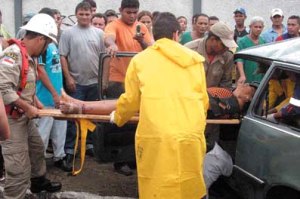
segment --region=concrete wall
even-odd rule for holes
[[[188,18],[192,17],[193,4],[193,0],[140,0],[140,10],[159,11],[166,11],[173,12],[176,16],[183,15],[187,16]],[[79,0],[23,0],[22,2],[23,10],[23,14],[32,12],[35,13],[39,11],[42,7],[46,7],[55,8],[61,11],[62,14],[67,16],[73,14],[74,14],[76,5],[81,1]],[[15,30],[14,21],[14,0],[0,0],[0,8],[3,14],[3,23],[8,29],[13,35]],[[103,12],[108,9],[113,9],[117,11],[120,6],[121,0],[95,0],[97,4],[97,12]]]
[[[208,0],[202,0],[202,9],[203,13],[210,15],[216,15],[222,20],[234,26],[233,12],[236,8],[241,7],[245,8],[248,16],[246,22],[247,26],[250,20],[254,16],[262,16],[265,20],[265,29],[271,26],[270,15],[271,10],[277,7],[282,9],[284,13],[285,17],[284,23],[286,24],[286,19],[291,15],[300,15],[300,0],[275,0],[277,1],[271,0],[212,0],[214,1]]]
[[[243,7],[246,9],[248,17],[246,24],[250,21],[251,17],[258,15],[263,17],[266,23],[265,28],[270,27],[271,23],[269,18],[271,9],[277,7],[281,8],[285,15],[285,19],[284,23],[286,24],[286,19],[291,15],[300,15],[300,0],[243,0],[184,0],[140,0],[141,5],[140,10],[159,11],[168,11],[173,12],[176,16],[183,15],[189,19],[189,23],[191,22],[191,18],[193,14],[193,1],[202,1],[201,7],[203,13],[210,15],[215,15],[232,26],[234,25],[233,14],[232,12],[238,7]],[[22,2],[23,9],[23,13],[38,12],[43,7],[57,8],[61,11],[63,15],[69,15],[74,14],[75,7],[80,0],[23,0]],[[13,35],[14,33],[14,0],[0,0],[0,8],[3,14],[3,23]],[[95,0],[98,7],[97,12],[103,12],[108,9],[113,9],[118,10],[121,0]]]

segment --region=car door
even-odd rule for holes
[[[97,123],[97,128],[93,134],[94,142],[94,147],[96,158],[100,162],[135,162],[134,143],[134,139],[136,127],[136,124],[127,124],[120,128],[113,124],[107,123]],[[100,59],[98,75],[99,77],[98,81],[99,95],[100,100],[115,99],[119,96],[112,98],[107,96],[107,91],[109,83],[109,78],[111,62],[114,59],[123,60],[121,59],[126,59],[126,63],[129,63],[130,59],[137,53],[124,52],[122,53],[118,53],[112,58],[109,54],[103,53],[100,55]]]
[[[274,122],[267,118],[271,116],[267,112],[271,110],[270,104],[270,86],[275,77],[280,78],[278,74],[283,74],[284,78],[288,78],[286,74],[290,74],[294,77],[300,75],[299,66],[291,64],[276,62],[273,63],[261,83],[255,95],[246,115],[243,119],[238,138],[235,160],[235,169],[241,174],[247,177],[257,188],[262,193],[258,194],[262,197],[268,196],[267,192],[271,190],[275,187],[286,187],[297,192],[300,190],[300,174],[299,170],[300,166],[300,115],[295,115],[288,119],[281,119]],[[285,100],[287,101],[283,107],[289,105],[289,100]],[[275,87],[275,90],[279,90],[279,87]],[[294,79],[295,83],[299,79]],[[283,81],[281,78],[277,81]],[[279,105],[280,101],[275,105]]]

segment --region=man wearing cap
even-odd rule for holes
[[[237,46],[233,38],[233,31],[223,22],[218,22],[211,27],[207,37],[198,39],[185,44],[185,46],[191,49],[196,51],[200,54],[205,57],[205,62],[204,66],[205,66],[206,75],[207,87],[231,87],[232,83],[232,79],[231,74],[233,63],[233,54],[227,50],[231,48],[236,48]]]
[[[286,27],[282,24],[284,18],[283,11],[279,8],[273,8],[271,12],[271,16],[270,18],[272,22],[272,27],[261,34],[262,37],[266,43],[274,42],[278,36],[279,36],[287,32],[287,31]]]
[[[247,17],[246,14],[246,12],[244,8],[238,8],[232,13],[234,14],[234,18],[236,25],[235,24],[234,34],[234,38],[236,42],[241,38],[248,34],[248,31],[246,30],[245,21]]]
[[[218,22],[211,27],[208,35],[204,38],[198,39],[185,44],[185,46],[191,49],[196,51],[205,58],[204,67],[205,67],[207,88],[212,87],[232,87],[232,68],[234,63],[233,60],[233,54],[229,50],[229,48],[236,48],[237,45],[233,38],[234,34],[232,30],[223,22]],[[219,125],[214,125],[208,124],[205,131],[206,137],[207,147],[208,151],[214,147],[214,143],[218,140],[219,134]]]
[[[45,177],[46,171],[46,165],[44,157],[44,146],[34,121],[31,119],[37,117],[37,109],[42,107],[35,98],[35,94],[37,67],[32,57],[37,57],[43,53],[46,49],[48,44],[52,41],[56,42],[57,28],[54,19],[47,15],[43,14],[37,14],[21,29],[26,29],[26,34],[22,42],[26,52],[22,52],[28,54],[28,71],[26,77],[26,84],[23,89],[17,89],[21,86],[20,82],[24,77],[21,69],[27,65],[22,58],[21,48],[17,45],[13,44],[5,49],[0,55],[0,91],[2,95],[5,106],[11,132],[10,138],[5,141],[1,142],[2,149],[5,165],[6,178],[4,190],[4,198],[14,199],[19,198],[25,198],[26,190],[30,187],[32,193],[38,193],[42,191],[54,192],[61,190],[61,184],[52,182]]]

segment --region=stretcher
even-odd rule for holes
[[[38,113],[39,117],[49,116],[57,119],[66,120],[73,120],[84,119],[93,121],[98,122],[110,122],[110,116],[108,115],[102,115],[82,114],[64,114],[58,109],[40,109]],[[207,124],[239,124],[241,120],[237,119],[208,119],[206,120]],[[127,122],[134,123],[138,123],[139,119],[139,117],[138,116],[134,116]]]
[[[103,115],[81,114],[64,114],[58,109],[42,109],[38,110],[38,116],[41,117],[54,117],[55,119],[64,120],[72,120],[75,122],[77,131],[76,134],[75,151],[77,151],[79,144],[79,136],[80,138],[80,166],[77,170],[75,167],[75,154],[77,153],[74,153],[72,175],[77,175],[82,171],[84,163],[85,158],[86,144],[86,139],[88,131],[94,132],[93,131],[95,130],[96,126],[93,122],[110,122],[110,116],[108,115]],[[207,124],[239,124],[241,120],[235,119],[207,119]],[[127,122],[132,123],[138,123],[139,119],[139,117],[138,116],[134,116]]]

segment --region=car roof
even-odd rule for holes
[[[235,58],[240,58],[249,59],[255,61],[269,63],[276,61],[291,63],[295,64],[300,65],[300,38],[292,38],[294,39],[290,39],[273,43],[248,48],[237,53],[236,52]]]

